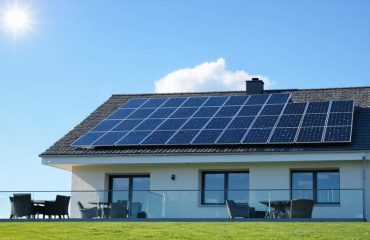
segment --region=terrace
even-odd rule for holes
[[[0,218],[4,220],[14,219],[49,220],[77,219],[102,221],[111,220],[121,220],[138,221],[143,220],[152,221],[191,220],[224,221],[229,218],[229,210],[225,203],[225,199],[232,199],[237,203],[242,203],[247,209],[247,215],[240,219],[244,221],[346,221],[364,221],[364,212],[363,189],[319,189],[318,194],[310,189],[252,189],[247,190],[209,190],[205,191],[191,190],[134,190],[128,191],[121,190],[113,191],[54,191],[0,192]],[[293,207],[291,199],[303,199],[312,198],[314,203],[311,213],[305,216],[293,217],[297,209]],[[30,194],[30,204],[16,202],[15,197],[24,194]],[[312,192],[316,196],[311,196]]]

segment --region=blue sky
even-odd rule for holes
[[[181,84],[171,89],[179,89],[186,79],[182,73],[190,74],[189,81],[196,81],[206,71],[210,69],[221,74],[202,84],[194,84],[193,90],[212,90],[213,82],[221,83],[224,76],[231,76],[235,81],[227,85],[216,85],[228,89],[239,89],[238,81],[245,76],[262,75],[272,83],[271,88],[314,88],[370,85],[370,14],[370,1],[352,1],[327,0],[287,1],[260,0],[252,1],[172,1],[168,0],[144,1],[101,1],[85,0],[17,1],[32,8],[34,22],[32,31],[15,39],[0,28],[0,105],[1,109],[0,128],[1,132],[0,145],[0,190],[68,190],[70,186],[70,173],[44,166],[37,155],[65,134],[114,93],[137,93],[158,91],[154,83],[161,80],[166,85]],[[0,10],[13,1],[0,0]]]

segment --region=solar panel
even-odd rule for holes
[[[300,123],[302,119],[303,115],[282,115],[279,120],[277,127],[299,127]]]
[[[330,112],[353,112],[354,104],[355,103],[351,100],[347,100],[343,101],[334,101],[332,102]]]
[[[273,128],[256,128],[254,129],[250,129],[250,130],[246,136],[243,141],[243,143],[256,144],[262,144],[267,143],[268,140]]]
[[[164,120],[165,119],[147,119],[145,120],[139,125],[134,129],[136,130],[153,130],[157,128]]]
[[[294,103],[290,101],[290,94],[261,94],[259,95],[175,97],[147,98],[136,98],[130,99],[109,116],[75,141],[72,146],[81,147],[127,146],[138,145],[179,145],[228,144],[284,144],[351,142],[352,127],[354,106],[353,101],[348,100],[320,102]]]
[[[324,127],[303,127],[305,128],[300,128],[300,129],[296,142],[299,143],[318,143],[322,142],[322,138],[324,130]]]
[[[192,143],[195,144],[211,144],[215,143],[215,142],[219,136],[222,132],[222,130],[202,130],[199,134],[193,141]]]
[[[297,133],[298,128],[275,128],[273,133],[269,142],[272,143],[293,143],[295,139],[295,137]]]
[[[224,129],[232,119],[233,118],[212,118],[208,124],[207,124],[205,128],[208,129]]]
[[[265,105],[260,114],[261,115],[280,115],[285,105],[283,104],[279,104],[277,105]]]
[[[143,145],[150,145],[165,144],[171,137],[177,131],[154,131],[140,144]]]
[[[197,134],[198,134],[199,130],[179,130],[168,142],[168,144],[178,145],[181,144],[190,144],[191,142]]]
[[[209,120],[209,118],[190,118],[182,128],[183,129],[202,129],[206,124]]]
[[[291,103],[287,104],[284,110],[284,114],[303,114],[306,108],[307,104],[308,103]]]
[[[349,126],[344,126],[340,127],[327,127],[326,130],[324,141],[324,142],[328,143],[333,142],[350,142],[351,140],[351,134],[352,128]]]
[[[141,141],[147,137],[151,132],[152,131],[131,131],[123,138],[116,143],[116,146],[136,145],[139,145]]]
[[[247,130],[248,129],[228,129],[226,130],[225,130],[217,142],[219,143],[223,143],[234,144],[240,143]]]
[[[108,132],[103,136],[93,143],[90,145],[97,146],[110,146],[115,145],[115,143],[125,136],[128,132],[124,132],[120,131],[122,132]]]

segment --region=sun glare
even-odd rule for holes
[[[14,35],[15,37],[21,34],[22,34],[26,33],[30,31],[32,26],[32,15],[30,9],[19,5],[17,1],[14,4],[10,6],[0,10],[1,18],[1,24],[2,28],[3,28]]]

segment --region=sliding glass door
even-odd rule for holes
[[[143,206],[144,205],[146,197],[150,188],[150,175],[113,175],[109,177],[109,202],[116,203],[116,202],[127,201],[132,204],[132,203],[136,203],[140,202]]]

